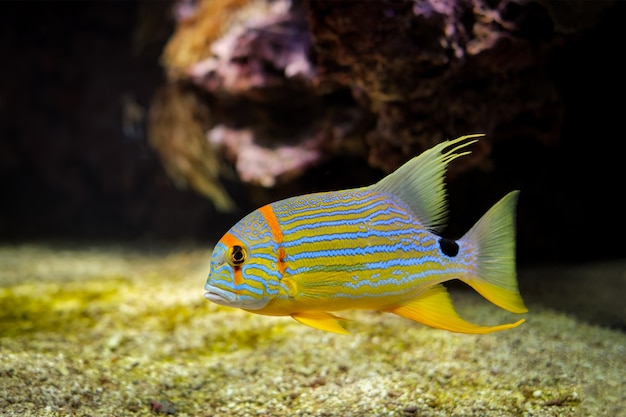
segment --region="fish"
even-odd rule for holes
[[[346,319],[333,313],[348,310],[370,310],[388,312],[434,328],[460,333],[483,334],[514,328],[523,323],[524,318],[512,323],[488,326],[472,323],[459,316],[443,282],[459,280],[468,285],[490,302],[507,311],[520,314],[527,311],[518,288],[515,257],[515,214],[519,191],[511,191],[493,206],[458,240],[440,236],[448,216],[445,171],[450,162],[471,152],[469,148],[483,134],[472,134],[439,143],[415,157],[373,185],[358,188],[302,195],[270,203],[250,213],[232,227],[215,245],[211,254],[209,274],[204,287],[206,299],[214,303],[268,316],[290,316],[298,322],[316,329],[341,334],[350,333],[344,326]]]

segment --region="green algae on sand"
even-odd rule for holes
[[[117,415],[122,416],[173,414],[180,416],[470,416],[544,416],[619,415],[626,398],[621,388],[626,382],[626,334],[582,323],[573,317],[531,303],[527,323],[513,330],[484,336],[454,334],[422,326],[391,315],[368,312],[348,312],[350,336],[331,335],[301,326],[287,318],[264,317],[213,305],[205,301],[202,291],[211,248],[187,247],[134,248],[109,245],[89,246],[32,244],[0,247],[0,410],[7,416]],[[472,293],[456,293],[458,308],[478,322],[499,321],[509,317]]]

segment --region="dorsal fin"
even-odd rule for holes
[[[440,231],[445,225],[447,218],[447,203],[444,182],[444,173],[447,166],[451,161],[471,152],[463,149],[477,141],[471,139],[483,136],[483,134],[471,134],[440,143],[407,162],[395,171],[368,188],[380,192],[390,194],[400,199],[413,210],[423,226],[435,232]]]

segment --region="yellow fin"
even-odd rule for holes
[[[476,272],[460,278],[492,303],[513,313],[526,313],[527,309],[524,304],[518,289],[515,266],[515,209],[518,197],[520,191],[514,191],[509,193],[498,202],[458,241],[462,246],[469,245],[477,247]]]
[[[431,288],[414,300],[407,304],[402,306],[387,310],[392,313],[424,324],[429,326],[454,332],[474,334],[484,334],[508,329],[516,327],[525,321],[522,319],[514,323],[494,326],[480,326],[466,321],[459,317],[453,306],[449,295],[444,286],[439,284]]]
[[[447,217],[447,206],[444,176],[447,165],[456,158],[469,154],[468,146],[477,142],[476,138],[484,136],[483,134],[471,134],[452,140],[442,142],[427,150],[415,157],[381,180],[368,188],[381,193],[393,195],[409,206],[414,212],[421,225],[434,232],[439,232],[444,228]]]
[[[291,314],[291,317],[302,324],[321,330],[341,334],[349,334],[349,332],[339,324],[338,320],[346,320],[342,318],[326,312],[311,311],[307,312],[299,312]]]

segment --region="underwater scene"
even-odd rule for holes
[[[0,90],[0,416],[160,416],[317,417],[626,416],[626,49],[625,2],[496,0],[317,1],[309,0],[172,0],[160,2],[0,2],[0,53],[6,58]]]

